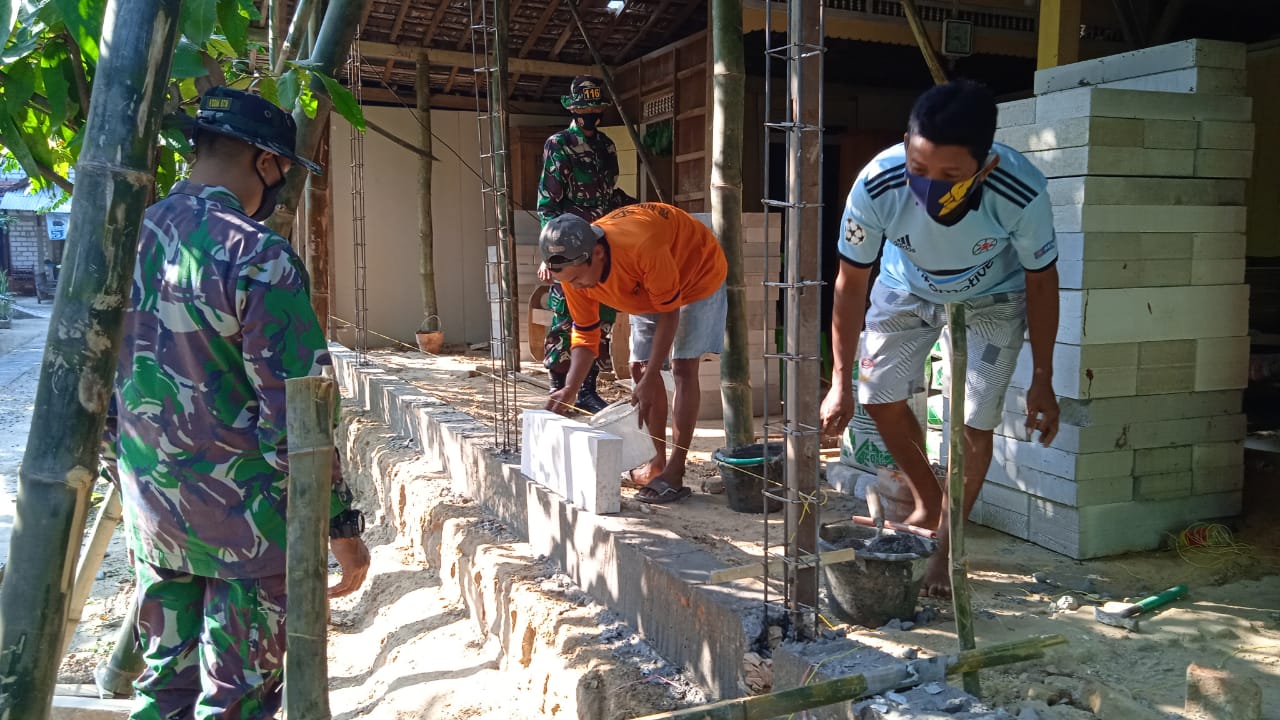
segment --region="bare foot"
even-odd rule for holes
[[[664,483],[670,487],[678,490],[684,486],[683,478],[685,470],[684,463],[669,462],[661,469],[657,473],[649,476],[648,484],[653,484],[659,482]]]
[[[623,486],[628,487],[641,488],[645,487],[663,472],[664,467],[652,461],[632,469],[623,474],[622,482]]]
[[[926,597],[944,600],[949,600],[951,596],[951,587],[948,563],[948,553],[937,551],[929,558],[920,592],[921,597]]]

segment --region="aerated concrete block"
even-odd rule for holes
[[[1131,396],[1136,394],[1138,345],[1134,343],[1083,346],[1069,344],[1059,341],[1054,348],[1054,387],[1059,396],[1078,399]],[[1024,390],[1029,388],[1034,368],[1029,343],[1024,343],[1011,382],[1012,387]]]
[[[1060,293],[1060,323],[1057,341],[1073,345],[1119,343],[1197,338],[1239,337],[1247,333],[1248,285],[1228,285],[1119,289],[1065,290]]]
[[[1066,289],[1117,288],[1180,286],[1195,284],[1220,284],[1215,282],[1193,283],[1193,261],[1188,258],[1169,260],[1065,261],[1058,262],[1059,288]],[[1211,271],[1201,273],[1200,277],[1226,277],[1230,275],[1228,271],[1215,266],[1219,274],[1215,276]]]
[[[526,410],[522,416],[521,468],[522,474],[566,499],[570,499],[570,476],[573,453],[570,447],[568,431],[591,431],[590,425],[544,410]]]
[[[1196,473],[1221,468],[1235,468],[1244,465],[1244,447],[1242,441],[1228,441],[1223,442],[1199,443],[1193,446],[1192,455],[1192,468]]]
[[[1192,468],[1193,445],[1185,445],[1172,447],[1135,450],[1134,467],[1134,475],[1139,476],[1154,475],[1181,472],[1190,472]]]
[[[1100,83],[1097,87],[1180,93],[1192,93],[1201,95],[1222,96],[1240,96],[1247,95],[1247,74],[1244,70],[1204,67],[1196,67],[1170,71]]]
[[[1192,257],[1194,238],[1199,234],[1189,233],[1071,233],[1058,230],[1057,234],[1059,261],[1111,261],[1142,260],[1146,261],[1186,259]]]
[[[1193,150],[1199,147],[1199,123],[1191,120],[1176,120],[1084,116],[1059,119],[1049,123],[1004,128],[997,131],[995,139],[1023,153],[1093,146],[1158,149],[1174,149]]]
[[[1241,464],[1193,471],[1191,491],[1193,495],[1202,495],[1241,491],[1244,485],[1244,466]]]
[[[1176,532],[1194,521],[1231,517],[1240,513],[1242,497],[1238,491],[1157,500],[1144,500],[1074,508],[1045,500],[1033,500],[1030,515],[1030,541],[1077,559],[1083,559],[1158,548],[1164,543],[1166,534]]]
[[[973,522],[1005,533],[1025,540],[1029,535],[1029,515],[1011,509],[994,505],[980,498],[974,506],[969,518]],[[987,487],[1000,487],[991,485],[984,485],[984,494]]]
[[[1203,149],[1246,150],[1252,151],[1255,147],[1255,124],[1247,122],[1204,121],[1199,124],[1197,143],[1197,147]]]
[[[1077,176],[1049,179],[1048,186],[1051,204],[1055,206],[1074,205],[1172,206],[1243,206],[1247,204],[1246,181],[1187,178],[1143,178],[1096,176]],[[1208,232],[1223,232],[1219,228]]]
[[[1175,150],[1133,147],[1086,146],[1027,152],[1022,154],[1048,178],[1085,175],[1180,177],[1194,176],[1196,167],[1196,150],[1189,149]]]
[[[1147,343],[1141,343],[1139,349],[1139,367],[1136,394],[1140,396],[1154,394],[1177,392],[1192,392],[1195,388],[1196,356],[1196,342],[1192,340],[1179,340]]]
[[[1246,68],[1246,45],[1214,40],[1192,39],[1036,71],[1034,81],[1034,93],[1038,95],[1087,86],[1199,67],[1216,68],[1241,71]]]
[[[998,113],[997,128],[1003,128],[1033,124],[1036,120],[1036,113],[1035,106],[1036,100],[1034,97],[998,104]]]
[[[1135,475],[1135,500],[1156,500],[1187,497],[1191,494],[1192,486],[1192,475],[1190,471],[1148,475]]]
[[[1212,417],[1174,417],[1158,421],[1126,422],[1080,426],[1062,424],[1049,449],[1075,454],[1104,453],[1117,450],[1139,450],[1190,445],[1197,442],[1215,442],[1242,439],[1245,435],[1245,415],[1238,414]],[[1025,415],[1005,413],[996,431],[998,437],[1016,440],[1024,439]]]
[[[1245,388],[1248,383],[1248,371],[1250,352],[1250,338],[1245,336],[1227,338],[1198,339],[1196,347],[1196,366],[1195,389],[1206,391],[1224,389]]]
[[[1128,475],[1132,472],[1133,450],[1078,454],[1055,448],[1046,448],[1037,443],[996,435],[993,439],[993,463],[1002,465],[1006,474],[1015,477],[1020,466],[1071,480]]]
[[[1250,122],[1252,118],[1252,99],[1241,96],[1204,96],[1192,94],[1090,87],[1084,87],[1038,96],[1036,100],[1036,124],[1045,124],[1064,118],[1089,116],[1150,119],[1208,121]]]
[[[1009,466],[992,462],[987,475],[987,482],[1017,489],[1035,498],[1045,499],[1072,507],[1123,502],[1133,499],[1133,476],[1128,474],[1111,477],[1097,477],[1070,479],[1039,470],[1021,466]]]
[[[1067,424],[1085,426],[1121,423],[1138,423],[1190,417],[1216,417],[1240,414],[1242,405],[1242,392],[1234,390],[1222,391],[1085,399],[1059,398],[1060,422]],[[1006,412],[1025,415],[1026,405],[1024,392],[1007,394],[1004,408]]]
[[[626,469],[623,462],[622,439],[612,434],[590,429],[565,428],[570,458],[568,469],[568,486],[565,498],[582,509],[600,515],[620,512],[620,476]]]
[[[1053,207],[1054,227],[1060,232],[1216,232],[1241,233],[1245,232],[1246,208],[1242,205],[1121,205],[1073,204]]]
[[[1243,257],[1227,259],[1209,259],[1193,260],[1189,281],[1191,285],[1220,285],[1239,284],[1245,281],[1246,261]]]
[[[1194,173],[1195,177],[1212,178],[1252,178],[1253,160],[1253,150],[1205,149],[1196,149],[1194,153]]]

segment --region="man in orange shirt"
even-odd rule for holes
[[[644,203],[619,209],[592,223],[568,214],[556,217],[543,228],[540,239],[541,259],[562,285],[573,324],[570,367],[564,388],[551,393],[546,409],[561,413],[568,411],[599,350],[600,306],[605,305],[631,315],[631,375],[635,382],[632,401],[645,425],[654,435],[655,456],[646,464],[627,473],[630,482],[640,486],[638,501],[661,504],[683,499],[692,493],[683,483],[686,456],[698,415],[700,396],[698,365],[704,353],[721,353],[727,312],[725,285],[728,263],[712,231],[680,208],[658,203]],[[671,454],[667,456],[665,438],[668,401],[660,370],[669,357],[675,383]]]

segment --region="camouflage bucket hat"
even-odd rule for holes
[[[199,109],[190,129],[210,131],[242,140],[261,149],[287,158],[302,165],[315,174],[322,174],[320,166],[296,153],[296,125],[291,115],[272,103],[254,94],[220,86],[209,89],[202,97]]]
[[[569,94],[561,97],[562,106],[570,110],[588,108],[602,108],[608,104],[605,98],[602,81],[598,78],[591,76],[579,76],[574,78],[571,84]]]

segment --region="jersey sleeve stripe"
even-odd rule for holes
[[[1036,273],[1043,272],[1055,266],[1059,259],[1055,256],[1051,261],[1040,267],[1036,268],[1024,268],[1025,272]]]
[[[600,327],[601,323],[597,322],[590,325],[579,325],[576,323],[573,324],[573,328],[581,332],[589,332],[594,330]]]
[[[847,255],[843,253],[839,253],[839,256],[842,261],[858,268],[864,269],[872,267],[876,261],[874,260],[869,263],[860,262],[851,258]]]
[[[988,186],[990,190],[994,192],[1020,208],[1025,208],[1029,203],[1019,195],[1014,194],[1000,185],[991,182]]]
[[[1022,191],[1028,197],[1028,201],[1035,198],[1039,193],[1014,175],[1006,170],[996,167],[991,176],[997,177],[1002,180],[1012,187]]]
[[[1034,198],[1034,194],[1026,193],[1010,183],[1005,177],[997,177],[994,174],[988,178],[992,187],[1001,187],[1009,193],[1016,196],[1021,199],[1021,205],[1029,204]]]
[[[869,192],[877,190],[879,186],[901,178],[905,170],[905,163],[891,167],[885,170],[868,179],[866,185]]]
[[[881,185],[869,192],[870,198],[874,200],[888,192],[894,189],[903,187],[907,184],[905,179],[901,179],[896,182]]]

